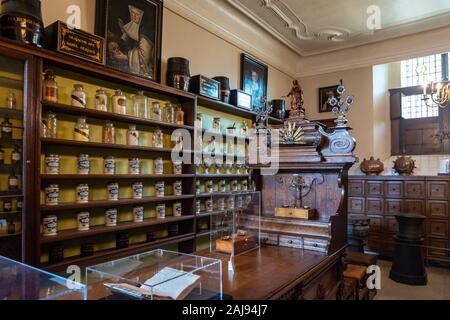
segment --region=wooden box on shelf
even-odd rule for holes
[[[246,234],[240,235],[239,233],[235,235],[234,240],[230,237],[226,237],[216,240],[216,251],[227,254],[238,254],[246,251],[256,247],[257,245],[256,237],[250,234]]]
[[[220,100],[221,84],[217,81],[206,77],[201,75],[198,75],[191,78],[190,85],[190,92],[209,98],[216,100]]]
[[[276,208],[275,213],[275,217],[288,218],[303,219],[307,220],[315,218],[316,214],[316,210],[315,209],[307,208]]]

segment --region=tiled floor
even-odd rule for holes
[[[382,260],[378,260],[378,265],[380,266],[382,275],[381,288],[376,295],[375,300],[450,300],[450,269],[431,267],[427,267],[428,281],[427,286],[410,286],[397,283],[388,278],[391,267],[391,262]]]

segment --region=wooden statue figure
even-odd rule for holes
[[[291,97],[291,104],[290,102],[291,109],[290,114],[290,118],[295,118],[304,117],[305,115],[305,111],[303,107],[304,103],[303,95],[303,91],[297,80],[293,80],[293,86],[291,90],[288,94],[287,97]]]

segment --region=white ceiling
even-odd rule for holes
[[[256,22],[279,40],[302,56],[309,56],[357,46],[438,28],[450,25],[450,0],[226,0]],[[381,30],[369,30],[366,23],[371,16],[367,11],[369,7],[375,5],[380,9]]]

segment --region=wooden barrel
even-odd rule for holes
[[[219,77],[215,77],[212,79],[218,81],[221,85],[221,101],[225,103],[229,103],[230,97],[230,81],[228,77],[222,76],[217,76]]]
[[[41,0],[1,0],[0,28],[0,32],[3,37],[42,47],[44,31],[41,9]]]
[[[176,88],[180,90],[188,91],[189,89],[190,77],[190,73],[189,60],[181,57],[173,57],[168,59],[167,74],[166,83],[168,86]]]

